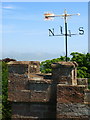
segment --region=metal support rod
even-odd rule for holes
[[[66,63],[67,61],[67,22],[65,22],[65,40],[66,52]]]
[[[66,63],[67,61],[67,14],[65,12],[65,18],[64,16],[65,24],[65,40],[66,52]]]

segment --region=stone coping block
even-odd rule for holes
[[[85,116],[79,117],[72,117],[68,116],[70,117],[66,116],[57,116],[57,119],[55,120],[90,120],[90,117]]]
[[[28,78],[28,82],[32,84],[34,83],[38,84],[39,83],[43,84],[41,83],[51,84],[52,82],[52,80],[50,79],[46,79],[38,77],[34,77],[29,79]]]
[[[13,115],[12,118],[12,120],[38,120],[38,117],[28,116],[23,116],[17,115]]]
[[[32,73],[39,73],[40,71],[40,62],[38,61],[12,61],[8,63],[8,69],[9,73],[11,73],[16,74],[14,73],[23,74],[28,74],[28,78],[31,72]]]
[[[8,62],[8,65],[12,65],[21,64],[28,64],[37,63],[41,64],[40,63],[39,61],[12,61]]]
[[[84,103],[84,94],[85,86],[83,85],[73,86],[75,85],[63,85],[65,84],[61,85],[63,84],[58,84],[57,87],[57,103]]]
[[[67,62],[63,61],[61,62],[53,63],[51,66],[53,69],[58,68],[62,67],[60,66],[67,67],[74,67],[74,68],[78,66],[78,65],[75,61],[73,62]]]

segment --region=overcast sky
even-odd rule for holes
[[[74,14],[79,13],[82,15],[78,16],[73,16],[68,19],[68,29],[73,33],[77,33],[78,35],[78,31],[79,27],[83,27],[85,32],[85,34],[81,36],[79,35],[68,37],[68,57],[71,52],[78,52],[87,53],[88,51],[88,2],[3,2],[2,5],[2,34],[2,38],[3,44],[2,43],[3,53],[3,58],[8,57],[13,58],[19,60],[26,60],[24,61],[31,60],[40,60],[40,61],[48,59],[57,58],[61,55],[65,55],[65,42],[64,37],[49,37],[48,34],[48,29],[50,28],[54,28],[56,34],[59,34],[59,28],[60,26],[64,27],[64,20],[60,18],[56,18],[52,21],[44,21],[44,17],[43,14],[48,11],[57,14],[63,14],[65,7],[69,15],[70,14]],[[63,27],[63,31],[64,33],[64,29]]]

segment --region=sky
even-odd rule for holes
[[[54,28],[55,34],[59,34],[60,32],[60,26],[62,26],[63,27],[63,31],[64,33],[64,21],[62,18],[58,17],[51,21],[45,21],[44,19],[44,15],[42,15],[46,12],[50,12],[58,15],[63,14],[65,8],[67,10],[68,14],[73,14],[80,13],[80,16],[73,16],[69,18],[68,19],[68,30],[71,30],[71,33],[79,33],[78,28],[79,30],[79,26],[84,28],[84,35],[77,35],[70,37],[68,37],[68,56],[69,56],[71,52],[76,52],[87,53],[88,51],[88,2],[3,2],[2,5],[2,11],[1,9],[2,15],[2,22],[0,25],[2,24],[2,57],[5,58],[9,57],[20,61],[29,61],[33,60],[37,61],[41,61],[49,59],[57,58],[61,56],[65,55],[65,38],[62,36],[56,36],[50,37],[48,33],[48,29],[50,29]]]
[[[88,2],[90,0],[72,0],[74,1],[70,0],[0,0],[3,2]]]
[[[90,54],[90,33],[89,35],[90,31],[90,21],[89,23],[90,19],[90,1],[88,4],[88,51]]]

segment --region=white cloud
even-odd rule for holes
[[[13,9],[15,7],[9,6],[5,6],[1,8],[5,9]]]

